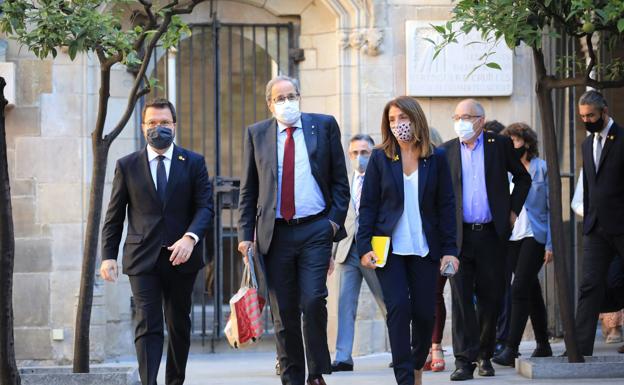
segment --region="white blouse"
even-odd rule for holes
[[[415,255],[423,257],[428,255],[429,249],[423,229],[418,196],[418,169],[408,176],[403,173],[404,197],[404,210],[392,234],[392,253],[399,255]]]

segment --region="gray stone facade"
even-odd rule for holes
[[[39,60],[11,41],[6,51],[6,60],[16,64],[16,102],[7,112],[8,149],[16,239],[15,284],[14,291],[16,352],[18,360],[68,363],[72,357],[74,327],[91,169],[90,133],[94,125],[98,86],[96,61],[84,54],[72,62],[64,52],[55,60]],[[304,50],[305,60],[298,65],[298,74],[301,84],[303,110],[335,115],[341,127],[345,148],[351,135],[360,132],[369,133],[379,142],[379,123],[383,107],[388,100],[405,92],[405,38],[404,25],[406,20],[448,20],[451,0],[230,0],[215,3],[221,22],[262,23],[297,20],[298,46]],[[105,284],[97,278],[91,328],[92,360],[134,353],[131,322],[130,293],[127,277],[123,276],[116,284]],[[511,97],[481,98],[489,117],[505,122],[523,121],[536,126],[536,105],[533,95],[532,64],[529,50],[518,49],[514,58],[514,91]],[[355,355],[387,350],[385,324],[367,288],[363,286],[356,327]],[[419,98],[431,124],[447,139],[453,136],[450,117],[458,98]],[[132,120],[110,149],[104,210],[107,204],[115,159],[137,149],[137,128]],[[123,67],[113,69],[108,130],[122,111],[132,78]],[[334,274],[328,281],[329,343],[335,345],[338,280]],[[210,22],[209,3],[204,3],[186,18],[188,22]],[[450,334],[445,332],[445,344]]]

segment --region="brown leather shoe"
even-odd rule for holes
[[[624,345],[620,346],[622,347],[619,347],[617,351],[619,352],[617,353],[624,353]]]
[[[322,377],[323,376],[312,379],[308,378],[307,383],[309,385],[326,385],[325,381],[324,380]]]

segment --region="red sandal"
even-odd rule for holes
[[[443,349],[441,348],[437,348],[435,349],[431,349],[433,350],[429,352],[432,357],[430,364],[430,370],[434,372],[441,372],[445,370],[445,363]],[[443,358],[434,358],[433,356],[433,352],[440,352],[442,357]]]

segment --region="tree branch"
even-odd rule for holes
[[[140,90],[141,80],[146,76],[146,72],[150,61],[149,59],[160,38],[166,31],[170,25],[172,14],[168,12],[159,28],[153,36],[146,48],[142,62],[134,81],[133,86],[130,92],[124,113],[112,131],[106,135],[105,140],[112,142],[121,132],[127,123],[134,109],[134,106],[139,97],[143,96],[149,92],[149,83],[147,87],[148,89],[146,93],[144,88]]]
[[[594,50],[592,39],[592,34],[587,34],[586,37],[586,41],[588,53],[590,60],[585,72],[585,77],[588,81],[592,80],[591,77],[591,73],[593,70],[596,64],[596,54]]]
[[[138,1],[142,4],[146,14],[148,17],[151,26],[157,25],[157,19],[152,10],[152,1],[150,0],[140,0]]]
[[[191,2],[188,6],[184,7],[177,8],[173,8],[172,13],[175,15],[188,14],[192,13],[193,10],[195,6],[204,1],[205,0],[191,0]]]
[[[142,63],[138,70],[131,90],[128,99],[124,113],[110,133],[106,135],[104,139],[110,143],[119,135],[127,123],[133,111],[137,100],[151,91],[148,80],[147,86],[140,89],[142,79],[146,78],[147,68],[149,64],[151,56],[159,41],[162,36],[168,29],[171,23],[172,17],[179,14],[192,12],[193,8],[204,0],[192,0],[188,6],[178,9],[174,8],[179,4],[179,0],[173,0],[158,11],[166,10],[164,13],[164,18],[157,30],[153,35],[144,51]],[[145,39],[145,33],[141,38]]]
[[[101,140],[107,114],[108,105],[108,101],[110,97],[110,67],[107,67],[103,64],[101,64],[100,73],[100,85],[98,107],[98,111],[94,130],[92,134],[92,140],[95,149],[95,141]]]

